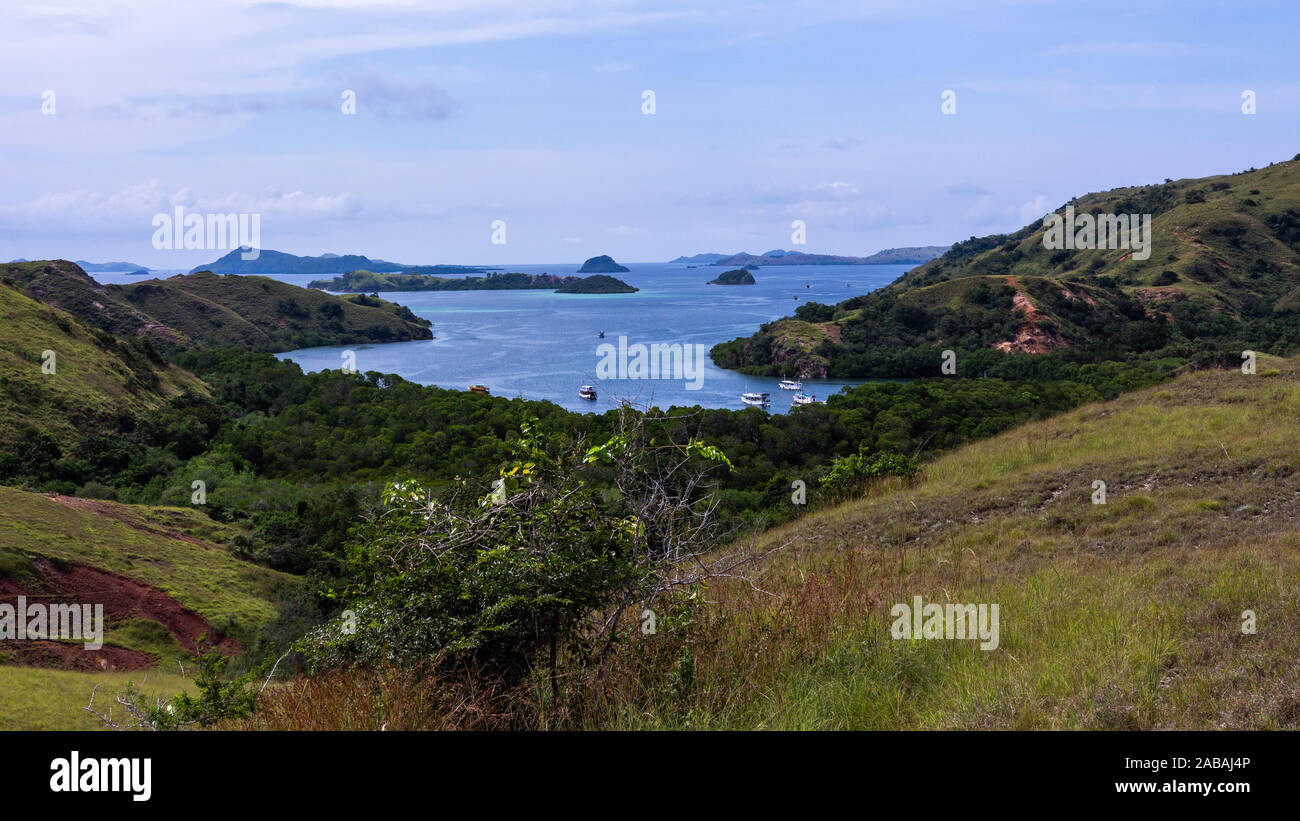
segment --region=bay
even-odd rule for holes
[[[309,371],[341,368],[345,351],[354,351],[357,370],[393,373],[418,383],[463,390],[472,384],[486,384],[494,396],[547,400],[573,411],[604,411],[626,399],[639,406],[696,406],[737,409],[745,407],[739,396],[746,391],[766,391],[772,395],[771,413],[790,410],[793,392],[780,390],[776,378],[754,377],[718,368],[704,355],[698,389],[691,389],[686,379],[599,379],[600,344],[659,344],[704,345],[706,350],[715,344],[755,333],[761,324],[792,314],[797,307],[811,301],[833,304],[891,283],[913,265],[870,265],[772,266],[754,271],[755,285],[725,286],[706,284],[725,268],[664,263],[626,263],[630,271],[616,276],[641,290],[634,294],[570,295],[544,291],[385,292],[379,295],[433,322],[434,340],[311,348],[279,354]],[[804,379],[803,390],[820,400],[862,380]],[[501,266],[505,272],[576,274],[579,263]],[[273,278],[305,287],[316,275],[266,274]],[[578,399],[577,391],[583,383],[597,386],[599,399],[594,402]],[[103,282],[140,280],[112,274],[99,276]]]

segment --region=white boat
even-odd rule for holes
[[[785,379],[784,378],[779,382],[779,386],[782,390],[797,391],[802,391],[802,381]]]
[[[748,405],[755,406],[766,406],[770,404],[770,395],[765,392],[745,392],[741,397],[743,402]]]
[[[597,392],[595,386],[591,385],[582,385],[579,389],[578,394],[580,399],[595,401],[597,398]]]
[[[794,405],[806,405],[816,403],[816,398],[800,391],[791,398]]]

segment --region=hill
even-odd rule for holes
[[[261,250],[257,259],[246,261],[243,257],[244,249],[235,249],[212,263],[195,267],[190,273],[205,271],[221,274],[309,274],[318,275],[341,274],[362,269],[376,272],[391,273],[400,272],[455,275],[460,274],[485,273],[487,269],[474,267],[449,265],[417,266],[395,263],[354,254],[338,255],[329,253],[314,257],[297,255],[271,250]]]
[[[207,392],[200,380],[178,367],[165,363],[156,351],[141,342],[123,342],[61,310],[36,301],[10,281],[0,282],[0,383],[0,437],[11,442],[27,426],[49,434],[55,441],[67,442],[91,430],[115,429],[118,418],[161,406],[166,400],[187,390]],[[53,373],[44,373],[45,351],[53,351]]]
[[[597,274],[578,279],[576,278],[571,282],[557,289],[556,293],[569,294],[615,294],[636,293],[638,289],[616,278],[601,274]]]
[[[128,262],[119,262],[91,263],[84,260],[77,260],[76,263],[81,269],[87,272],[133,272],[148,271],[147,267]]]
[[[708,284],[732,285],[751,285],[757,283],[752,274],[747,269],[740,269],[730,270],[718,275],[715,279],[711,280]]]
[[[921,264],[944,254],[951,246],[920,246],[918,247],[905,247],[886,249],[867,256],[864,264]]]
[[[577,273],[582,274],[590,274],[597,273],[604,274],[629,272],[629,269],[617,263],[608,255],[600,255],[586,260]]]
[[[670,264],[683,263],[709,264],[721,259],[727,258],[728,254],[716,253],[701,253],[690,256],[681,256],[669,261]]]
[[[753,550],[787,546],[767,560],[758,578],[715,587],[703,634],[664,653],[689,653],[692,688],[668,688],[647,676],[625,681],[600,727],[648,729],[1267,729],[1300,727],[1294,636],[1300,625],[1292,580],[1300,570],[1300,474],[1290,424],[1300,400],[1300,361],[1264,359],[1258,376],[1207,370],[1015,429],[933,460],[914,483],[885,479],[858,498],[814,513],[760,536]],[[927,603],[996,603],[1000,611],[998,648],[982,651],[974,641],[892,639],[893,607],[919,596]],[[1092,503],[1096,480],[1106,482],[1105,504]],[[1257,632],[1243,632],[1245,610],[1259,618]]]
[[[754,373],[794,372],[796,363],[807,373],[847,377],[938,375],[942,349],[979,354],[969,361],[988,366],[990,354],[1047,353],[1068,349],[1072,356],[1095,360],[1163,351],[1226,362],[1248,349],[1287,354],[1300,343],[1300,163],[1294,160],[1247,172],[1090,194],[1060,206],[1056,215],[1150,215],[1150,245],[1144,252],[1134,246],[1072,249],[1045,247],[1046,221],[1033,223],[1010,235],[997,235],[958,242],[946,254],[909,272],[884,289],[830,306],[813,303],[800,307],[795,316],[762,327],[756,335],[716,346],[712,355],[719,365]]]
[[[140,337],[167,349],[235,345],[261,351],[285,351],[303,347],[432,338],[428,323],[400,305],[366,297],[343,298],[262,277],[220,276],[207,272],[140,281],[123,285],[101,285],[73,263],[59,260],[0,265],[0,276],[15,283],[36,299],[66,311],[103,330],[124,339]]]

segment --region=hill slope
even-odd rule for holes
[[[101,285],[70,261],[56,260],[0,265],[0,277],[10,280],[37,299],[64,310],[121,338],[144,337],[167,349],[234,345],[272,353],[302,347],[431,338],[429,324],[401,306],[369,297],[344,298],[302,288],[265,277],[219,276],[207,272],[146,280],[125,285]]]
[[[693,687],[672,697],[651,683],[627,685],[609,726],[684,728],[1022,729],[1293,728],[1300,726],[1300,663],[1295,644],[1300,618],[1293,580],[1300,571],[1300,452],[1290,436],[1300,397],[1300,361],[1266,358],[1257,377],[1230,371],[1200,372],[1026,426],[960,449],[929,464],[912,487],[893,479],[854,501],[823,510],[758,537],[757,549],[789,544],[763,567],[754,587],[739,582],[712,589],[708,633],[689,647]],[[892,607],[916,596],[927,602],[999,604],[999,647],[985,652],[973,641],[891,639]],[[1107,483],[1105,504],[1092,504],[1095,479]],[[1244,610],[1258,617],[1256,633],[1242,632]]]
[[[281,599],[298,581],[293,577],[242,561],[224,547],[242,531],[213,521],[197,509],[130,505],[64,496],[35,494],[0,486],[0,531],[6,535],[0,550],[0,600],[12,603],[19,594],[31,601],[86,602],[103,604],[106,624],[104,649],[90,652],[76,642],[11,641],[0,647],[0,729],[94,728],[97,722],[82,710],[94,685],[106,682],[111,690],[131,679],[152,685],[164,693],[182,690],[185,683],[152,668],[165,660],[174,672],[176,658],[188,658],[203,632],[230,653],[256,640],[263,626],[278,617]]]
[[[65,443],[88,430],[113,428],[120,414],[135,414],[160,406],[168,399],[188,389],[206,393],[206,388],[195,376],[167,363],[146,347],[123,342],[88,326],[65,312],[36,301],[13,285],[0,284],[0,436],[8,440],[27,423]],[[44,351],[54,351],[53,373],[43,372]]]
[[[754,373],[800,372],[843,377],[930,376],[939,373],[939,349],[1043,354],[1066,348],[1096,359],[1177,347],[1182,355],[1216,350],[1224,362],[1246,348],[1286,354],[1300,345],[1300,167],[1299,159],[1241,173],[1089,194],[1067,203],[1076,214],[1150,214],[1153,240],[1148,258],[1130,248],[1052,249],[1045,247],[1043,222],[1035,222],[1010,235],[995,235],[957,243],[946,254],[909,272],[887,288],[831,306],[803,305],[794,317],[764,326],[758,334],[714,347],[717,364]]]

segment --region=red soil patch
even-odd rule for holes
[[[0,600],[16,605],[17,596],[25,596],[29,602],[103,605],[104,620],[109,624],[118,624],[133,618],[149,619],[163,624],[182,647],[191,652],[197,652],[199,637],[206,632],[211,640],[216,632],[208,621],[158,589],[133,579],[75,563],[54,563],[43,557],[32,560],[36,575],[20,578],[0,578]],[[83,669],[81,664],[67,656],[85,656],[90,667],[84,669],[116,669],[112,664],[132,664],[147,660],[146,666],[156,660],[151,655],[106,646],[97,651],[86,651],[82,644],[23,640],[2,643],[0,650],[11,648],[19,650],[25,661],[33,654],[41,658],[53,655],[66,661],[74,669]],[[239,643],[230,638],[223,638],[215,646],[220,652],[230,655],[241,651]],[[107,657],[102,664],[94,659],[102,654]]]
[[[19,663],[26,666],[89,672],[112,672],[141,670],[154,666],[159,660],[153,655],[123,648],[106,645],[94,651],[87,650],[82,643],[41,640],[7,641],[3,649],[17,651]]]
[[[1037,324],[1039,320],[1047,319],[1046,315],[1041,312],[1018,287],[1016,277],[1007,277],[1007,284],[1016,289],[1013,299],[1013,310],[1019,309],[1023,312],[1025,320],[1017,330],[1015,337],[1011,340],[995,343],[992,347],[1007,353],[1020,353],[1043,354],[1067,345],[1054,327],[1044,328]]]

